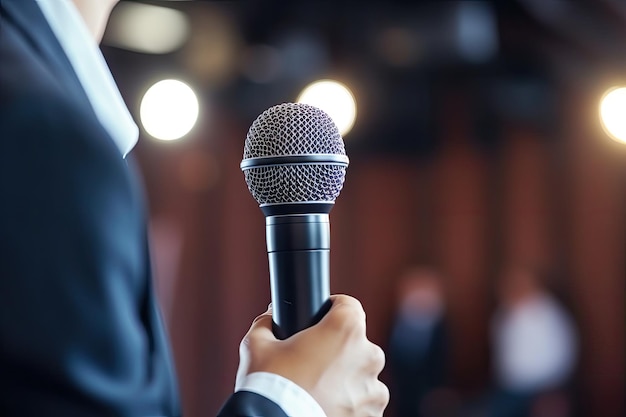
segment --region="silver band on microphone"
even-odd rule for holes
[[[347,167],[349,163],[349,159],[346,155],[336,154],[306,154],[302,155],[292,155],[272,156],[243,159],[240,165],[242,171],[254,168],[287,165],[295,165],[318,164],[342,166]]]

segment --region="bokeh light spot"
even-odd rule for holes
[[[616,141],[626,144],[626,87],[621,87],[619,88],[614,88],[608,91],[601,100],[600,109],[600,115],[603,127],[609,136]]]
[[[160,81],[150,87],[143,97],[140,108],[140,118],[146,132],[158,140],[176,140],[186,135],[194,126],[197,120],[199,112],[199,106],[197,96],[190,87],[181,81],[171,79]]]
[[[170,53],[182,47],[189,37],[191,30],[189,19],[183,12],[170,8],[140,3],[120,2],[113,12],[103,40],[104,44],[137,52],[152,54],[163,54]]]
[[[312,105],[321,109],[327,113],[333,120],[337,126],[339,131],[342,136],[347,134],[352,128],[355,122],[356,116],[356,102],[354,97],[350,90],[344,85],[338,82],[330,80],[322,80],[313,83],[306,87],[301,93],[296,102]]]

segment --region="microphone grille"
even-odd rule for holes
[[[244,160],[254,158],[323,154],[346,155],[344,143],[334,122],[325,112],[313,106],[301,103],[284,103],[265,110],[251,125],[246,138],[243,156]],[[266,166],[251,168],[244,171],[245,179],[251,193],[259,204],[274,204],[308,202],[332,202],[337,198],[343,186],[346,170],[345,166],[322,163],[303,163]]]
[[[271,107],[263,112],[253,123],[248,132],[244,148],[244,159],[259,157],[313,154],[336,154],[345,155],[344,143],[334,122],[325,112],[318,108],[307,104],[299,103],[285,103]]]

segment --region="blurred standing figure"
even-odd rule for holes
[[[395,402],[396,415],[400,417],[421,417],[429,415],[424,409],[423,403],[428,393],[444,384],[446,352],[446,335],[444,319],[445,310],[443,293],[439,274],[434,270],[426,268],[415,268],[407,271],[401,279],[398,286],[398,305],[391,336],[388,354],[393,381],[392,391]]]
[[[492,324],[492,339],[494,360],[493,367],[497,391],[490,408],[489,417],[564,417],[569,415],[569,406],[565,390],[575,366],[577,357],[577,338],[573,320],[560,303],[548,293],[539,280],[531,271],[519,267],[509,271],[503,278],[498,290],[499,306]]]

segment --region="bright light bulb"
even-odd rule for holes
[[[619,142],[626,143],[626,87],[610,89],[604,96],[600,105],[600,113],[602,124],[606,132],[615,140]]]
[[[336,124],[341,135],[346,135],[353,127],[356,117],[356,104],[354,96],[346,86],[338,82],[330,80],[322,80],[311,84],[303,90],[297,100],[297,102],[312,105],[319,108],[328,114]]]
[[[143,97],[140,107],[140,118],[146,132],[158,140],[176,140],[186,135],[194,126],[197,120],[199,112],[199,106],[197,97],[191,88],[181,81],[171,79],[160,81],[150,87]]]

